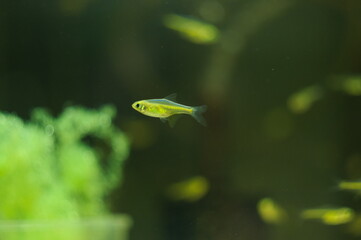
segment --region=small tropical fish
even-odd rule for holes
[[[198,200],[205,196],[208,192],[210,187],[209,185],[210,185],[208,181],[205,177],[201,176],[197,176],[190,178],[180,182],[175,183],[168,187],[166,191],[167,195],[172,199],[178,201],[184,201],[193,202]]]
[[[361,181],[341,181],[338,185],[339,188],[343,190],[355,191],[356,192],[361,192]]]
[[[171,126],[174,126],[176,120],[179,115],[182,114],[190,115],[194,118],[201,124],[206,127],[206,122],[202,115],[206,111],[207,107],[206,105],[194,107],[179,104],[175,102],[176,98],[176,94],[172,94],[162,99],[153,99],[137,101],[132,104],[132,107],[139,112],[145,115],[152,117],[160,118],[161,121],[164,122],[168,121]]]
[[[186,17],[174,14],[169,14],[164,16],[163,22],[166,27],[176,31],[182,36],[186,39],[194,43],[199,44],[209,44],[214,43],[218,40],[219,36],[219,30],[215,26],[196,19]]]
[[[351,75],[347,76],[338,76],[334,77],[334,79],[332,83],[332,87],[336,88],[335,89],[343,91],[348,94],[354,96],[361,96],[361,76],[359,75]]]
[[[270,198],[262,198],[258,203],[257,208],[258,212],[261,217],[266,223],[273,224],[279,224],[284,222],[287,218],[287,214],[285,210],[277,203],[272,199]]]
[[[324,224],[331,225],[335,225],[344,224],[349,222],[353,220],[354,216],[355,215],[353,210],[349,208],[345,207],[341,207],[343,208],[321,208],[309,209],[305,210],[301,213],[301,217],[305,219],[312,219],[321,220]]]
[[[315,85],[314,86],[310,86],[303,89],[291,95],[288,100],[288,106],[291,111],[296,114],[302,114],[308,111],[316,101],[320,100],[323,97],[324,93],[323,89],[319,86]]]

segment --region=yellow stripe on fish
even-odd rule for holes
[[[143,114],[151,117],[160,118],[160,120],[169,122],[172,127],[176,121],[174,117],[182,114],[190,115],[198,121],[202,125],[206,126],[206,122],[202,115],[206,111],[207,107],[206,105],[194,107],[184,105],[174,102],[176,98],[176,94],[172,94],[162,99],[153,99],[137,101],[132,104],[132,107],[139,112]]]

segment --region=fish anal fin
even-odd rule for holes
[[[172,129],[175,125],[177,121],[181,116],[182,115],[175,115],[168,117],[167,120],[171,128],[172,126]]]
[[[160,118],[161,122],[166,123],[167,121],[167,119],[165,118]]]
[[[171,94],[163,98],[171,101],[176,101],[177,95],[178,94],[175,93]]]

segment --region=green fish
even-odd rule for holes
[[[342,207],[340,208],[319,208],[309,209],[302,211],[301,216],[302,218],[306,219],[310,219],[321,220],[324,224],[331,225],[338,225],[347,223],[353,220],[355,214],[353,210],[347,207]]]
[[[206,122],[202,114],[206,111],[207,107],[206,105],[200,106],[195,107],[183,105],[175,102],[176,100],[176,94],[172,94],[162,99],[153,99],[137,101],[132,104],[132,107],[137,111],[145,115],[152,117],[159,118],[163,122],[169,121],[169,125],[173,127],[178,117],[183,114],[190,115],[194,118],[201,124],[206,127]]]

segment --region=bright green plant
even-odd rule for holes
[[[69,107],[57,118],[53,118],[44,110],[38,109],[33,112],[32,120],[26,123],[17,117],[10,114],[0,113],[0,220],[73,220],[106,216],[108,212],[104,202],[107,195],[121,181],[121,167],[128,153],[128,143],[125,135],[112,124],[112,120],[115,115],[114,108],[107,106],[97,110],[89,110],[78,107]]]

